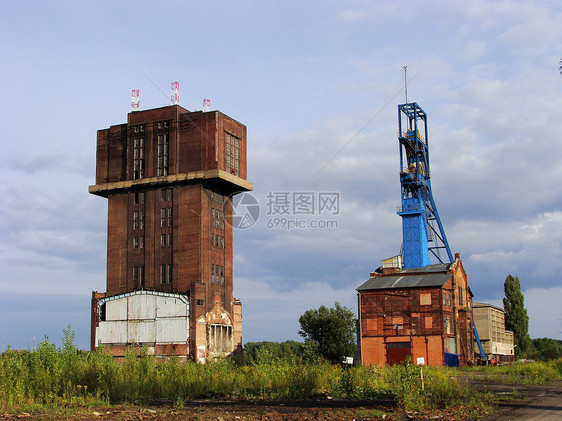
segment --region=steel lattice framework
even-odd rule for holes
[[[398,104],[399,143],[401,196],[401,205],[396,212],[402,217],[403,227],[403,253],[404,268],[418,268],[431,264],[430,253],[441,263],[446,263],[439,252],[445,248],[449,262],[453,262],[453,257],[433,197],[430,180],[430,168],[428,140],[427,115],[417,103]]]

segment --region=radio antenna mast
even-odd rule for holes
[[[403,66],[404,72],[404,78],[405,84],[404,82],[405,88],[405,101],[406,105],[408,103],[407,94],[407,65]]]

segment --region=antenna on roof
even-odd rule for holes
[[[404,72],[404,76],[405,94],[405,103],[408,103],[407,92],[407,65],[403,66]]]
[[[140,102],[139,95],[139,89],[133,89],[131,93],[131,111],[138,111],[139,109]]]
[[[171,85],[171,101],[173,105],[178,105],[179,103],[179,83],[177,82],[173,82]]]

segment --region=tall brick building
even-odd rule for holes
[[[191,112],[177,105],[128,113],[127,123],[99,130],[97,136],[96,184],[89,187],[89,193],[108,198],[107,287],[106,293],[93,292],[92,308],[91,348],[103,343],[115,356],[124,356],[128,345],[142,345],[158,356],[175,355],[203,361],[217,355],[230,353],[240,348],[242,329],[240,301],[233,298],[233,259],[232,194],[252,190],[253,184],[247,181],[246,150],[246,126],[217,111]]]

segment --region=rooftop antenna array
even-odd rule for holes
[[[203,102],[203,112],[209,112],[210,110],[210,99],[204,99]]]
[[[171,101],[173,105],[178,105],[179,103],[179,82],[173,82],[171,85]]]
[[[131,111],[137,111],[139,110],[140,102],[139,93],[139,89],[133,89],[131,93]]]

